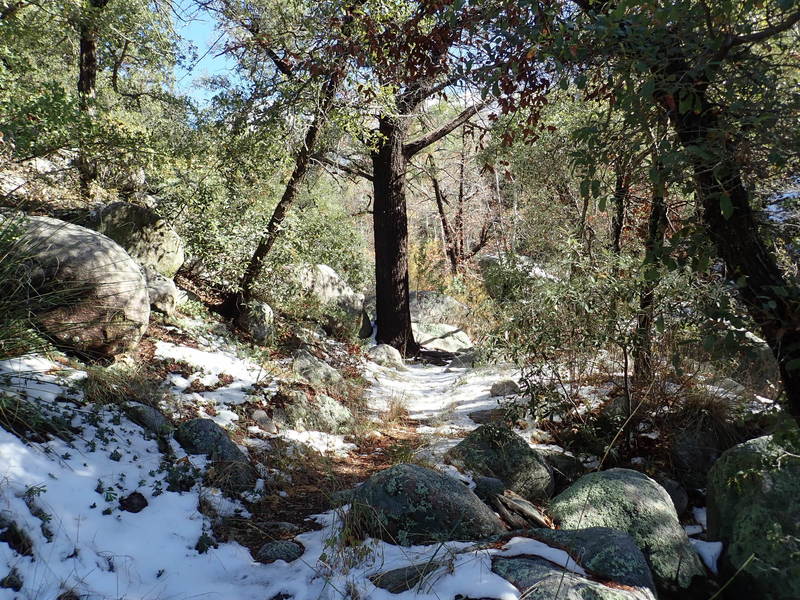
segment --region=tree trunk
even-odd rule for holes
[[[639,309],[634,337],[634,385],[637,390],[644,390],[653,379],[652,340],[653,306],[655,290],[658,280],[645,276],[640,294]],[[663,183],[663,177],[659,182],[654,184],[651,209],[649,217],[647,237],[645,241],[645,257],[644,266],[645,270],[650,266],[655,265],[659,262],[665,234],[667,221],[667,208]],[[661,172],[660,165],[656,168]]]
[[[79,60],[79,76],[77,86],[80,110],[92,118],[94,114],[93,101],[96,95],[96,84],[98,67],[97,60],[97,39],[96,12],[102,9],[108,4],[109,0],[89,0],[87,10],[80,23]],[[89,199],[90,185],[96,179],[97,173],[96,162],[88,156],[85,147],[81,147],[78,158],[78,167],[80,178],[80,191],[82,198]]]
[[[611,237],[611,249],[614,254],[619,256],[621,251],[621,238],[624,225],[625,209],[630,193],[630,179],[623,167],[616,166],[616,178],[614,196],[614,214],[612,218]]]
[[[697,192],[701,202],[702,216],[707,232],[725,263],[728,277],[737,285],[740,296],[760,329],[778,362],[786,396],[786,409],[800,424],[800,315],[799,311],[800,289],[785,278],[776,260],[760,237],[757,224],[750,205],[750,197],[742,181],[733,146],[721,125],[714,108],[706,97],[704,85],[697,82],[691,91],[700,110],[678,110],[679,102],[669,94],[662,94],[659,99],[668,112],[670,121],[687,153],[692,165]],[[673,59],[667,74],[678,72],[683,75],[689,72],[681,59]]]
[[[435,174],[431,174],[431,179],[443,234],[445,252],[451,264],[451,272],[454,277],[458,274],[459,262],[459,258],[452,228],[448,221],[445,209],[445,198],[438,180]],[[430,158],[431,168],[435,170],[435,165],[432,157]]]
[[[313,120],[306,133],[303,145],[298,152],[295,161],[295,166],[282,195],[272,214],[266,230],[249,261],[245,272],[240,280],[238,292],[230,295],[217,311],[229,318],[234,318],[240,315],[245,304],[252,299],[254,287],[262,271],[264,262],[280,233],[280,228],[291,206],[299,194],[301,185],[308,172],[313,154],[319,141],[324,121],[333,103],[340,79],[339,75],[333,75],[325,82],[322,92],[322,98]]]
[[[406,157],[402,146],[407,132],[402,117],[381,116],[379,120],[379,131],[382,137],[378,149],[372,152],[374,201],[373,214],[375,256],[377,341],[393,346],[406,356],[415,355],[419,350],[412,333],[409,300],[408,259],[408,233],[405,191]]]

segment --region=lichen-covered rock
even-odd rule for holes
[[[688,428],[676,433],[672,441],[671,449],[671,457],[676,476],[680,482],[689,488],[706,488],[707,475],[713,464],[721,454],[723,447],[718,436],[713,430]]]
[[[693,585],[693,578],[705,578],[705,570],[678,519],[671,499],[668,493],[652,479],[641,473],[626,469],[611,469],[606,471],[587,474],[551,501],[551,514],[562,529],[578,529],[592,527],[606,527],[626,532],[631,536],[647,558],[659,589],[670,591],[684,590]]]
[[[256,554],[256,558],[259,562],[270,563],[278,560],[282,560],[288,563],[298,559],[304,554],[304,548],[298,543],[293,541],[281,540],[264,543]]]
[[[286,394],[287,402],[283,408],[274,411],[273,416],[278,423],[285,427],[298,430],[322,431],[328,433],[337,433],[352,422],[353,416],[349,409],[336,400],[324,394],[317,394],[312,398],[300,391],[293,391]]]
[[[323,388],[336,386],[343,381],[343,377],[337,370],[321,360],[315,357],[305,350],[299,350],[295,353],[292,366],[293,370],[304,378],[312,385],[318,387]]]
[[[481,425],[445,454],[446,460],[461,470],[467,470],[479,475],[500,479],[510,489],[529,500],[540,500],[548,497],[552,494],[554,484],[551,469],[541,457],[518,435],[506,426],[497,424]]]
[[[111,238],[121,246],[142,266],[148,266],[171,279],[183,264],[185,258],[183,241],[174,229],[161,217],[149,208],[124,202],[118,202],[104,207],[90,216],[87,226]]]
[[[532,529],[526,532],[525,536],[564,550],[579,564],[593,575],[602,579],[632,587],[648,589],[655,593],[656,589],[652,575],[645,556],[630,536],[624,532],[604,527],[592,527],[575,530]]]
[[[490,390],[490,394],[492,397],[501,396],[507,396],[517,394],[520,392],[519,385],[514,381],[510,379],[506,379],[494,382]]]
[[[399,370],[406,370],[405,364],[402,356],[398,350],[387,344],[379,344],[367,350],[367,355],[369,359],[378,364],[389,368],[393,368]]]
[[[562,569],[542,558],[524,557],[497,557],[492,560],[492,571],[510,582],[522,592],[527,600],[610,600],[643,600],[654,598],[649,591],[630,591],[610,587],[590,580],[582,576]]]
[[[723,577],[730,577],[736,572],[735,585],[731,586],[730,598],[743,599],[787,600],[800,598],[800,457],[800,450],[787,439],[780,439],[775,436],[763,436],[736,446],[725,452],[711,469],[708,480],[708,538],[724,542],[725,547],[720,566]]]
[[[263,344],[267,342],[271,339],[274,332],[274,312],[268,303],[261,302],[252,302],[244,307],[237,320],[237,324],[250,334],[256,342]]]
[[[467,351],[473,348],[473,344],[467,333],[457,326],[441,323],[420,323],[412,322],[412,330],[416,342],[427,349],[455,353]]]
[[[167,435],[171,434],[174,428],[169,420],[157,409],[151,406],[135,402],[129,402],[124,407],[125,412],[129,419],[146,430],[157,435]]]
[[[554,447],[541,447],[536,450],[537,454],[552,468],[556,493],[562,491],[587,472],[586,469],[580,459],[568,452]]]
[[[161,274],[151,267],[143,267],[143,272],[145,276],[150,304],[151,308],[168,315],[172,315],[179,303],[179,299],[180,295],[178,289],[173,280]]]
[[[213,462],[207,474],[210,483],[228,492],[233,492],[249,490],[256,484],[257,474],[245,455],[236,444],[232,442],[225,431],[211,419],[193,418],[180,424],[175,431],[175,438],[182,447],[190,454],[204,454]]]
[[[350,525],[354,531],[400,545],[407,545],[459,540],[479,540],[502,532],[504,528],[498,517],[466,486],[452,478],[427,468],[410,464],[399,464],[373,475],[353,493],[349,515]]]
[[[44,308],[35,317],[37,325],[59,346],[94,357],[109,357],[132,349],[139,341],[148,325],[150,313],[149,300],[145,279],[138,264],[113,240],[87,228],[46,217],[30,217],[21,223],[20,242],[15,245],[15,251],[29,266],[28,279],[36,293],[54,299],[53,306]]]

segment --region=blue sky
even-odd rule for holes
[[[192,0],[181,0],[175,4],[176,11],[180,16],[174,18],[176,30],[185,41],[194,45],[197,51],[198,59],[191,65],[191,69],[176,68],[176,84],[179,91],[188,95],[202,103],[207,102],[213,94],[198,85],[203,78],[209,76],[230,74],[236,62],[227,56],[218,56],[224,48],[225,39],[220,37],[221,32],[217,28],[217,24],[213,17],[207,12],[197,8]]]

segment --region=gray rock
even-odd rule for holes
[[[305,350],[299,350],[295,353],[292,366],[293,370],[304,378],[314,386],[322,388],[332,387],[342,383],[343,379],[340,373],[335,369],[323,361],[315,357]]]
[[[502,495],[507,488],[504,482],[499,479],[493,477],[479,476],[474,477],[475,487],[473,491],[479,498],[485,502],[489,502],[495,495]]]
[[[475,423],[480,425],[500,423],[506,422],[506,411],[501,408],[496,408],[492,409],[484,409],[468,413],[468,417]]]
[[[646,556],[659,589],[671,592],[689,589],[693,584],[693,578],[705,578],[705,569],[691,545],[678,519],[670,496],[664,489],[646,475],[628,469],[611,469],[606,471],[587,474],[551,501],[551,515],[564,530],[593,527],[607,527],[628,533]]]
[[[263,429],[269,433],[274,434],[278,432],[278,428],[274,420],[269,416],[267,412],[261,409],[257,409],[251,412],[251,418]]]
[[[445,454],[446,460],[461,470],[467,470],[479,475],[498,478],[510,489],[529,500],[540,500],[548,497],[552,494],[554,484],[551,469],[539,455],[518,435],[504,425],[482,425],[473,431],[463,440]]]
[[[409,305],[412,322],[423,323],[447,323],[460,324],[470,313],[469,307],[449,296],[440,292],[424,290],[416,290],[409,293]]]
[[[492,560],[493,572],[506,579],[521,591],[527,600],[643,600],[647,598],[653,599],[652,594],[645,594],[609,587],[564,570],[541,558],[515,557],[497,557]]]
[[[497,516],[467,487],[452,478],[427,468],[409,464],[399,464],[373,475],[354,492],[348,517],[352,530],[396,544],[407,545],[454,540],[479,540],[503,531],[503,525]]]
[[[125,412],[129,419],[147,431],[157,435],[170,435],[174,429],[170,421],[157,409],[151,406],[135,402],[128,402],[124,407]]]
[[[674,437],[670,451],[675,474],[679,481],[688,487],[697,489],[706,487],[707,474],[722,451],[721,443],[717,435],[712,431],[689,428],[679,431]]]
[[[355,292],[333,268],[323,264],[288,265],[285,272],[294,285],[299,288],[301,294],[309,296],[331,312],[328,325],[329,330],[343,329],[354,334],[364,335],[368,328],[371,334],[371,326],[364,310],[364,295]]]
[[[586,473],[586,469],[580,459],[573,455],[565,451],[554,448],[542,447],[536,449],[537,454],[550,466],[553,472],[555,488],[557,493],[565,489],[580,477]]]
[[[533,529],[526,532],[525,536],[564,550],[579,564],[593,575],[602,580],[606,580],[632,587],[647,589],[656,592],[655,584],[645,556],[630,536],[624,532],[604,527],[592,527],[584,529],[574,530]]]
[[[104,207],[90,216],[87,226],[114,240],[128,252],[140,265],[151,267],[171,280],[183,264],[185,258],[183,241],[171,226],[151,209],[146,207],[123,202],[119,202]]]
[[[265,563],[270,563],[278,560],[282,560],[288,563],[292,562],[302,556],[304,552],[304,547],[295,541],[278,540],[265,543],[256,553],[256,560]]]
[[[728,597],[738,600],[761,598],[772,600],[787,600],[800,598],[800,457],[800,449],[797,443],[777,436],[765,436],[748,441],[725,452],[711,470],[708,480],[708,539],[721,541],[726,545],[720,564],[722,576],[726,579],[736,573],[736,579]],[[800,438],[796,429],[791,435]]]
[[[688,507],[689,499],[687,492],[679,482],[665,477],[660,477],[655,480],[665,489],[672,499],[678,517],[681,517],[686,511]]]
[[[324,394],[317,394],[312,398],[300,391],[291,391],[286,396],[290,401],[281,409],[274,411],[274,418],[285,427],[298,430],[322,431],[328,433],[338,433],[352,422],[353,418],[351,411],[336,400]]]
[[[138,265],[120,246],[110,239],[86,228],[45,217],[29,217],[21,225],[21,240],[15,250],[28,261],[31,286],[41,295],[53,294],[54,306],[45,308],[35,316],[37,325],[59,346],[92,356],[108,357],[130,350],[137,344],[147,327],[150,313],[149,300],[145,279]]]
[[[398,370],[407,370],[402,356],[398,350],[387,344],[379,344],[372,347],[366,352],[369,359],[378,364],[390,368],[394,368]]]
[[[196,418],[180,423],[175,432],[175,437],[179,444],[190,454],[204,454],[213,462],[207,474],[209,481],[226,491],[232,492],[252,489],[257,479],[257,475],[244,453],[230,439],[225,431],[211,419]]]
[[[375,586],[386,590],[393,594],[397,594],[414,589],[429,575],[446,564],[440,561],[427,561],[427,562],[400,568],[372,576],[369,579]]]
[[[515,381],[508,379],[493,383],[490,390],[490,395],[493,397],[514,395],[520,393],[519,385]]]
[[[450,369],[462,369],[473,368],[478,359],[477,352],[473,351],[471,352],[463,352],[455,356],[448,365],[446,372],[450,372]]]
[[[274,334],[274,313],[269,304],[262,302],[250,302],[242,311],[237,320],[237,324],[251,335],[256,342],[262,344],[269,342]]]
[[[467,351],[473,348],[473,344],[467,333],[457,326],[440,323],[416,323],[412,322],[412,330],[414,335],[415,341],[426,349],[437,350],[454,353]]]
[[[179,303],[180,293],[173,280],[159,273],[151,267],[143,267],[143,270],[147,284],[148,294],[151,308],[168,315],[172,315]]]

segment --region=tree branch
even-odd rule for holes
[[[485,103],[480,103],[470,107],[465,110],[453,120],[439,128],[415,140],[403,145],[403,152],[408,160],[420,151],[446,136],[453,131],[467,122],[484,107]]]
[[[362,177],[372,182],[374,178],[373,175],[363,167],[355,165],[347,165],[343,164],[338,161],[324,156],[319,155],[314,157],[315,160],[333,167],[343,172],[358,177]]]

